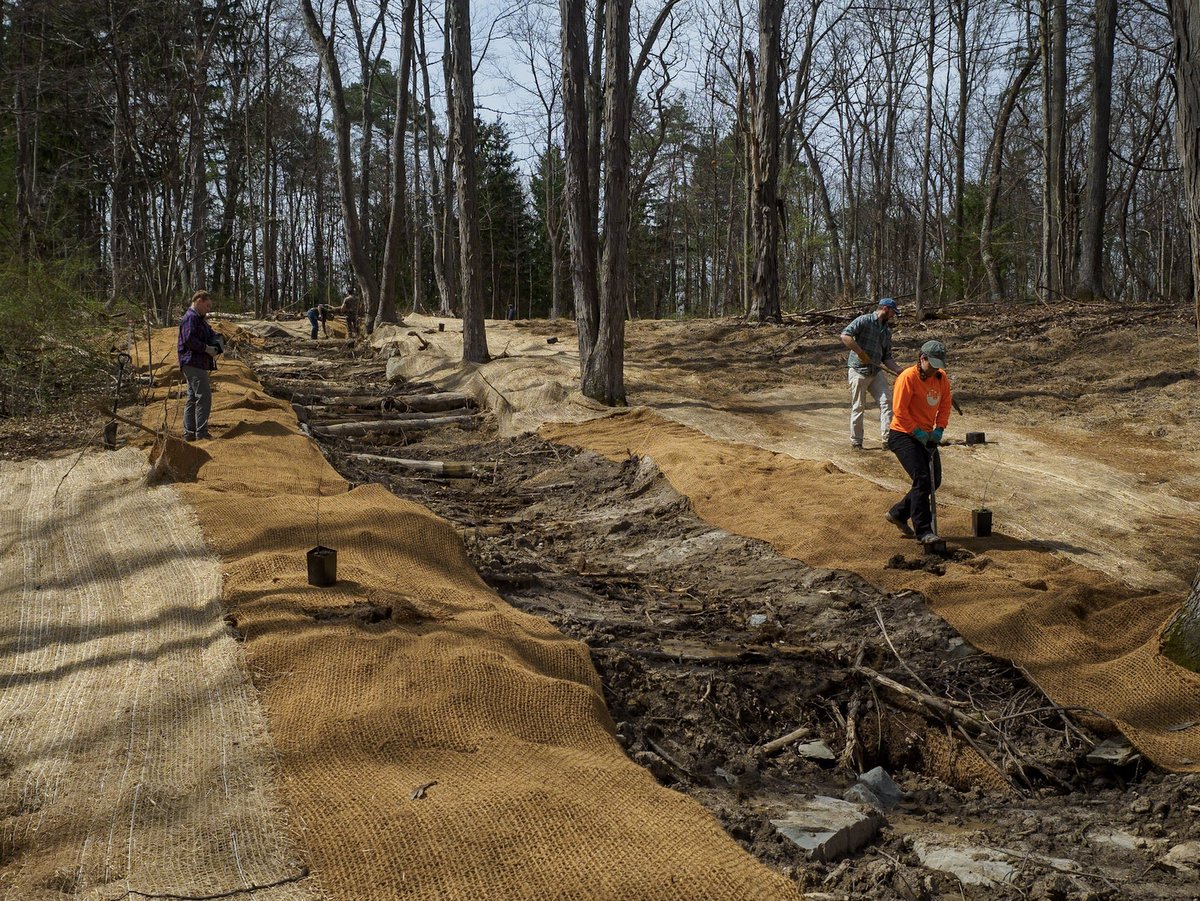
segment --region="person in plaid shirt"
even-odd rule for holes
[[[187,383],[187,397],[184,409],[184,438],[189,441],[210,438],[208,424],[211,408],[210,372],[216,369],[216,356],[221,352],[219,338],[205,319],[212,308],[212,300],[205,290],[195,292],[180,323],[177,350],[181,371]]]
[[[890,386],[884,373],[885,369],[896,375],[902,371],[893,357],[890,322],[899,315],[897,302],[889,297],[880,300],[877,309],[854,319],[841,333],[841,341],[849,349],[848,362],[848,376],[851,393],[850,436],[852,448],[863,448],[864,429],[863,419],[866,396],[868,391],[881,408],[880,422],[881,440],[886,444],[892,415]]]

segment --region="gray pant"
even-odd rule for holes
[[[883,370],[876,370],[872,376],[867,376],[849,367],[849,384],[851,391],[850,435],[852,443],[862,445],[864,433],[863,419],[867,393],[870,393],[880,408],[880,427],[881,439],[886,443],[888,436],[892,417],[891,396],[891,387]]]
[[[184,430],[185,438],[208,437],[208,423],[211,409],[212,397],[209,370],[183,365],[180,368],[188,386],[187,397],[184,409]]]

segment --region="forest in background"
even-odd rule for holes
[[[37,324],[90,304],[129,312],[147,322],[169,322],[191,290],[207,287],[225,311],[297,311],[362,288],[380,322],[411,309],[461,314],[460,206],[474,203],[483,315],[577,316],[571,275],[563,23],[576,14],[585,51],[581,100],[596,260],[608,240],[615,209],[628,235],[627,287],[619,299],[627,317],[730,315],[752,311],[763,183],[773,182],[779,304],[786,311],[854,304],[888,293],[926,309],[962,300],[1026,301],[1034,299],[1185,300],[1192,295],[1186,192],[1176,147],[1171,20],[1163,0],[911,0],[865,5],[839,0],[765,1],[759,6],[686,0],[497,4],[468,11],[464,3],[241,0],[154,0],[136,4],[73,0],[11,0],[0,7],[4,173],[0,225],[5,231],[0,313],[18,342],[47,332]],[[506,112],[476,105],[477,188],[457,195],[452,59],[456,9],[469,28],[470,72],[506,95]],[[609,207],[608,188],[612,34],[626,34],[628,169],[618,183],[625,207]]]

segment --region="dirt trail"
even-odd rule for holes
[[[1036,540],[1083,565],[1144,590],[1185,591],[1193,576],[1200,551],[1200,471],[1186,442],[1187,424],[1200,416],[1200,401],[1186,379],[1165,388],[1142,389],[1172,400],[1168,413],[1158,416],[1138,410],[1139,393],[1118,384],[1112,406],[1117,425],[1083,413],[1082,389],[1028,376],[1045,395],[1033,394],[1013,405],[1011,384],[999,381],[994,370],[1006,368],[1001,352],[993,348],[985,357],[965,351],[951,358],[950,370],[963,401],[964,415],[953,415],[947,437],[961,439],[967,431],[985,432],[986,446],[947,448],[941,504],[969,510],[984,504],[994,511],[995,527],[1024,540]],[[904,473],[892,455],[879,447],[876,416],[867,411],[867,450],[858,453],[849,447],[845,363],[833,337],[806,340],[799,350],[786,329],[753,329],[726,320],[705,323],[629,322],[626,373],[628,399],[714,438],[736,441],[806,460],[825,460],[897,493],[907,490]],[[531,376],[560,385],[549,397],[567,398],[578,375],[578,355],[571,324],[488,322],[491,351],[508,356],[487,366],[488,379],[511,399],[507,385]],[[457,385],[465,378],[454,365],[461,353],[461,333],[453,321],[408,317],[433,348],[421,354],[400,334],[406,374]],[[508,414],[513,431],[535,430],[543,421],[581,420],[598,414],[576,395],[572,400]],[[1159,440],[1146,436],[1156,422],[1181,419],[1184,441]],[[979,397],[985,386],[1003,387],[1002,402],[992,403]],[[1018,358],[1008,368],[1021,371]]]
[[[23,901],[69,897],[116,898],[134,895],[292,899],[312,897],[288,841],[273,789],[274,752],[239,649],[223,627],[219,563],[206,549],[194,516],[173,488],[144,488],[145,454],[130,448],[110,454],[88,450],[72,469],[75,457],[0,465],[0,643],[6,663],[0,712],[0,896]]]
[[[256,680],[279,752],[282,796],[302,827],[299,837],[328,893],[344,899],[609,897],[794,898],[795,887],[738,847],[698,803],[660,787],[620,750],[587,649],[541,619],[513,609],[481,582],[450,524],[374,484],[351,486],[328,465],[317,443],[302,433],[288,401],[267,396],[246,365],[223,360],[214,380],[213,440],[200,443],[211,456],[192,483],[180,486],[225,570],[225,604]],[[338,581],[327,588],[306,583],[304,552],[316,542],[338,549]],[[178,404],[159,391],[162,402],[145,408],[150,421]],[[156,360],[174,336],[166,332],[157,338]],[[160,387],[178,377],[160,369]]]

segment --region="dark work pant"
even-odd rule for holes
[[[888,439],[888,447],[896,456],[912,480],[912,486],[907,495],[891,508],[892,516],[903,522],[911,521],[914,530],[919,537],[932,530],[930,462],[932,456],[933,468],[933,479],[932,488],[940,488],[942,474],[940,456],[907,433],[891,430]]]
[[[184,432],[186,438],[208,437],[208,423],[210,415],[212,399],[209,370],[183,365],[181,370],[187,384],[187,396],[184,408]]]
[[[311,338],[315,340],[318,338],[318,313],[314,308],[307,312],[307,318],[309,319],[311,326]]]

